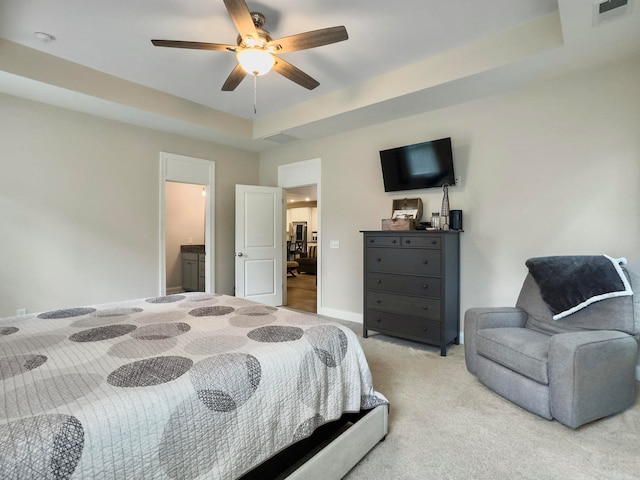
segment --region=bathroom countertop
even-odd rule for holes
[[[205,245],[181,245],[180,250],[181,252],[196,253],[200,253],[204,254],[205,252]]]

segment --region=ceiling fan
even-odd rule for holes
[[[256,76],[265,74],[272,69],[292,81],[310,90],[314,89],[319,85],[317,81],[296,67],[277,56],[278,54],[313,48],[346,40],[349,36],[344,26],[326,28],[293,35],[273,40],[268,32],[262,28],[265,22],[265,17],[259,12],[250,12],[245,0],[223,0],[233,23],[238,31],[237,45],[231,45],[186,41],[162,40],[151,40],[154,46],[235,52],[238,62],[222,86],[222,91],[233,91],[248,74]]]

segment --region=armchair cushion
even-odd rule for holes
[[[550,336],[525,328],[490,328],[477,331],[477,353],[520,374],[545,385],[549,383],[548,372],[548,355]]]

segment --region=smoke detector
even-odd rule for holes
[[[632,12],[633,0],[596,0],[593,4],[593,25],[594,27],[622,16],[629,16]]]

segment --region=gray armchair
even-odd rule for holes
[[[515,307],[491,308],[471,308],[465,314],[464,339],[466,367],[483,384],[500,395],[531,412],[549,420],[554,419],[573,429],[590,422],[620,412],[633,404],[636,398],[636,371],[640,325],[640,294],[620,296],[597,301],[556,321],[538,283],[530,272],[525,280]],[[621,271],[628,281],[628,286],[640,291],[640,276],[636,271],[622,267]]]

